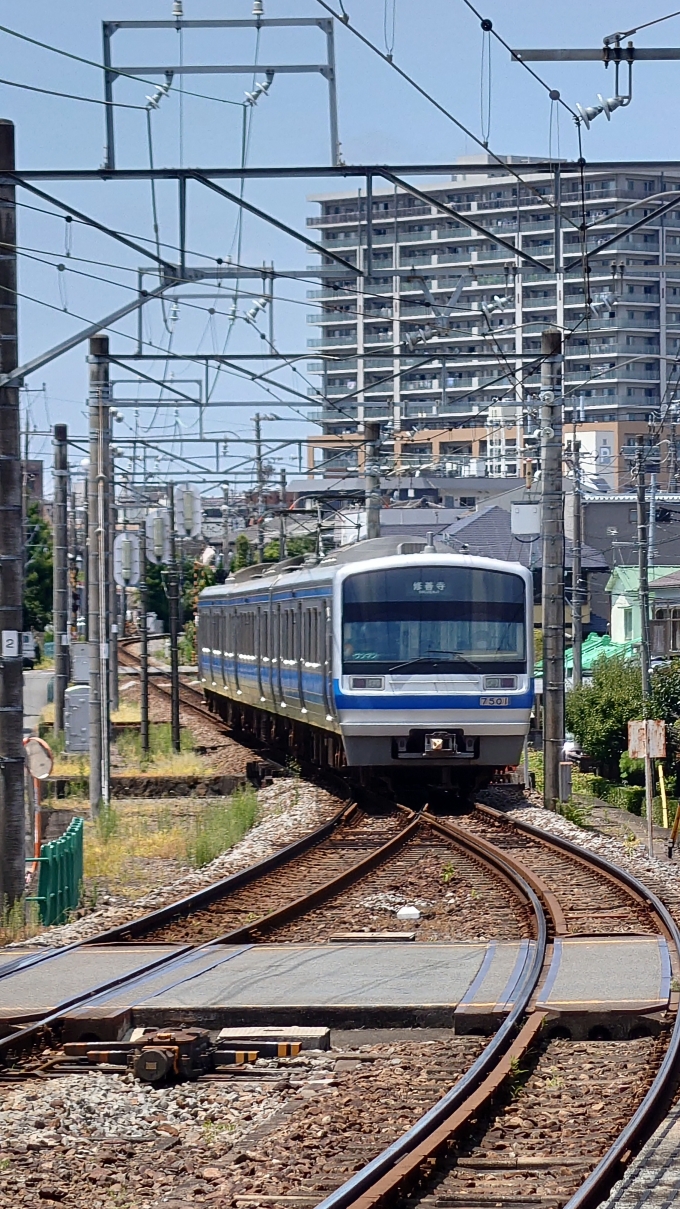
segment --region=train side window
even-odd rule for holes
[[[260,659],[268,658],[269,654],[269,620],[268,613],[263,609],[260,614],[259,618],[260,632]]]

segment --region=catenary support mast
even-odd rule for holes
[[[541,336],[541,464],[542,488],[542,605],[543,625],[544,751],[544,806],[555,811],[559,800],[559,769],[564,742],[564,519],[562,473],[562,409],[561,386],[562,338],[560,329],[545,329]]]
[[[11,906],[23,894],[25,865],[22,646],[23,613],[22,482],[20,443],[19,383],[0,387],[0,799],[0,903]],[[0,362],[3,374],[11,373],[18,366],[15,186],[9,183],[0,185]],[[14,124],[3,119],[0,123],[0,170],[12,172],[14,168]]]

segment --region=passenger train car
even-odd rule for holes
[[[247,567],[200,594],[198,614],[199,673],[210,705],[228,722],[296,755],[328,766],[400,772],[427,770],[427,784],[452,784],[452,779],[480,783],[496,768],[518,764],[529,721],[532,702],[533,589],[530,573],[517,564],[453,554],[445,544],[385,537],[358,543],[322,557]]]

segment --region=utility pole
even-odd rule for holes
[[[286,506],[285,502],[286,492],[286,473],[284,468],[280,473],[280,502],[279,525],[279,561],[283,561],[286,557],[286,529],[285,518]]]
[[[69,629],[71,641],[75,641],[77,637],[78,603],[78,569],[77,565],[78,545],[78,534],[77,519],[76,496],[74,484],[70,481],[69,486],[69,537],[68,541],[69,583]]]
[[[167,574],[168,588],[170,643],[171,678],[171,732],[173,751],[180,752],[179,687],[179,662],[178,641],[179,619],[179,580],[176,553],[174,484],[170,483],[168,489],[170,528],[169,542],[170,546],[170,555]]]
[[[229,514],[228,493],[229,489],[227,483],[223,483],[222,488],[224,500],[222,507],[223,530],[222,545],[222,564],[226,580],[229,570],[228,564],[229,550]]]
[[[54,468],[53,561],[53,617],[55,672],[54,683],[54,729],[56,735],[62,734],[64,729],[64,711],[65,693],[69,678],[69,638],[68,515],[68,460],[67,425],[59,424],[54,426]]]
[[[366,422],[364,426],[365,442],[365,464],[364,468],[365,484],[365,499],[367,534],[368,539],[380,537],[380,509],[381,505],[380,482],[380,474],[378,462],[378,445],[380,438],[380,427],[378,423]]]
[[[573,526],[572,549],[572,629],[573,687],[579,687],[582,682],[582,646],[583,632],[582,609],[583,602],[582,579],[582,501],[580,459],[580,442],[575,439],[573,449]]]
[[[650,474],[649,508],[648,521],[648,567],[654,567],[656,558],[656,511],[657,483],[655,474]]]
[[[11,906],[23,895],[25,866],[22,634],[23,626],[23,562],[22,483],[19,394],[18,385],[0,387],[0,794],[0,904]],[[0,365],[4,374],[18,367],[17,317],[15,185],[7,183],[0,185],[0,240],[3,248],[0,263]],[[14,124],[3,119],[0,123],[0,172],[14,172]]]
[[[108,407],[108,421],[105,444],[105,466],[106,480],[105,484],[106,550],[106,573],[108,593],[109,639],[109,668],[108,691],[110,712],[117,711],[119,703],[118,666],[118,622],[119,616],[118,591],[113,572],[113,548],[116,530],[116,515],[114,481],[114,466],[111,448],[111,411]]]
[[[139,612],[138,623],[140,635],[140,726],[141,748],[143,753],[148,753],[150,748],[149,739],[149,692],[148,669],[148,636],[147,613],[147,586],[146,579],[147,569],[146,546],[146,526],[144,518],[139,528],[140,554],[140,577],[138,586],[139,602]]]
[[[108,610],[106,546],[106,461],[105,448],[109,422],[110,381],[109,376],[109,341],[107,336],[95,336],[89,340],[90,383],[89,404],[88,549],[88,628],[90,663],[89,691],[90,807],[95,816],[102,806],[108,808],[110,797],[109,770],[108,643]]]
[[[562,476],[562,414],[561,381],[562,337],[561,330],[550,328],[543,331],[541,339],[541,465],[542,487],[542,609],[544,642],[543,651],[544,727],[543,745],[544,755],[544,807],[556,811],[559,800],[559,770],[564,741],[564,518]]]
[[[640,658],[643,707],[643,718],[648,720],[649,714],[650,682],[650,651],[648,557],[649,553],[645,469],[645,453],[643,437],[638,435],[636,457],[637,498],[638,563],[639,579],[638,597],[641,625]],[[649,730],[645,726],[645,789],[648,848],[649,856],[653,855],[653,816],[654,774],[652,761],[649,753]]]
[[[258,563],[264,562],[264,540],[263,519],[264,505],[263,501],[264,485],[264,473],[262,451],[261,428],[261,415],[257,412],[254,417],[255,431],[255,453],[258,509],[258,533],[257,537],[258,545]]]
[[[89,534],[89,487],[87,478],[83,485],[83,506],[82,510],[83,520],[82,530],[83,546],[83,584],[82,607],[84,619],[84,641],[89,643],[89,545],[90,541]]]

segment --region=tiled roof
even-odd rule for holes
[[[540,568],[542,554],[541,539],[519,538],[511,533],[511,513],[495,504],[453,523],[441,534],[457,553],[464,544],[468,547],[464,552],[479,556],[518,562],[528,568]],[[589,545],[582,544],[582,566],[584,571],[608,571],[608,564],[602,554]],[[572,546],[570,539],[565,538],[565,552],[567,565],[571,562]]]

